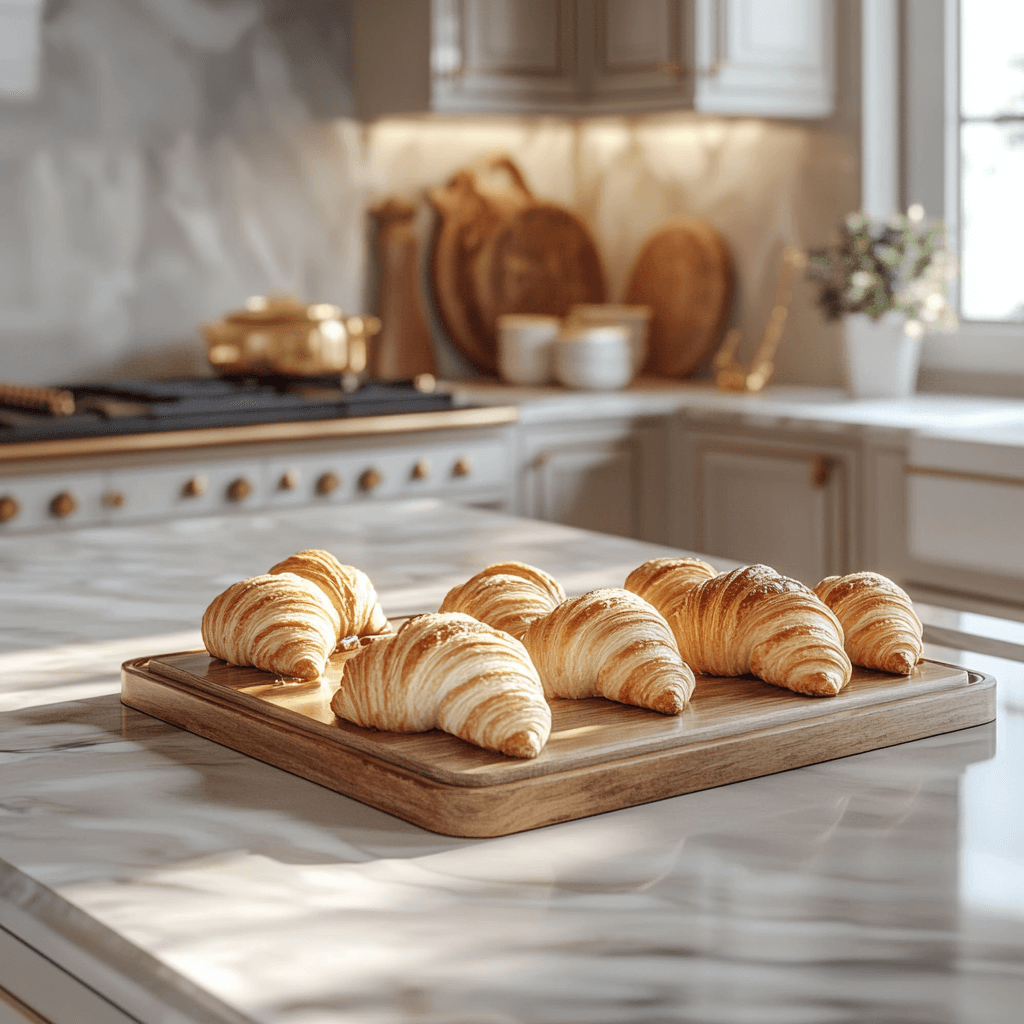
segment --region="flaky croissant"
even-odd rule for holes
[[[685,559],[654,559],[635,569],[625,581],[626,588],[650,600],[666,618],[676,639],[681,656],[695,672],[721,676],[738,676],[749,672],[766,681],[808,695],[823,696],[836,695],[850,679],[853,667],[843,647],[843,630],[835,615],[803,584],[783,576],[766,565],[753,565],[709,577],[707,562]]]
[[[884,576],[871,572],[861,572],[842,576],[826,577],[813,591],[835,614],[843,627],[846,650],[854,664],[891,673],[908,675],[921,658],[923,651],[923,628],[909,597],[898,585]]]
[[[482,747],[511,756],[529,758],[538,755],[551,731],[551,715],[538,674],[522,643],[505,633],[464,614],[432,613],[414,617],[403,624],[394,636],[381,638],[363,649],[345,665],[342,684],[330,702],[334,714],[362,726],[397,732],[420,732],[438,728]]]
[[[329,552],[317,549],[312,549],[299,552],[274,565],[268,572],[274,574],[288,572],[293,573],[317,585],[328,597],[340,616],[340,637],[374,635],[391,632],[391,627],[379,603],[374,585],[366,574],[357,568],[342,564]]]
[[[671,631],[663,616],[644,599],[624,589],[605,588],[563,602],[545,616],[531,623],[522,640],[538,672],[547,698],[578,698],[600,696],[670,714],[678,714],[688,702],[694,687],[694,674],[681,658]]]
[[[440,607],[439,612],[462,612],[520,639],[530,623],[549,612],[565,598],[565,593],[560,584],[544,571],[520,562],[503,562],[489,566],[462,584],[451,589],[445,597]]]
[[[312,583],[292,573],[259,575],[236,583],[214,599],[204,613],[201,627],[204,644],[211,655],[234,665],[249,666],[291,677],[311,680],[320,676],[338,640],[339,615],[323,591]]]

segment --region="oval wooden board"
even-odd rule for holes
[[[647,240],[637,257],[630,274],[623,299],[625,304],[648,305],[652,308],[648,356],[642,372],[656,376],[683,377],[691,375],[720,343],[728,318],[734,280],[731,256],[725,242],[712,226],[694,217],[668,222]]]

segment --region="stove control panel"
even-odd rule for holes
[[[228,450],[202,449],[138,461],[138,456],[110,457],[102,468],[79,469],[73,464],[62,464],[61,471],[48,471],[48,464],[0,466],[0,534],[191,517],[201,515],[427,496],[511,510],[514,473],[513,434],[509,426],[434,431],[391,437],[356,438],[326,443],[267,446],[247,445]]]

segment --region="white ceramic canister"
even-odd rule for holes
[[[563,331],[554,345],[554,371],[556,380],[567,387],[594,390],[615,390],[623,388],[632,380],[634,373],[633,351],[629,329],[621,325],[599,325],[570,327]]]
[[[638,373],[644,364],[648,352],[650,325],[653,309],[647,305],[634,305],[607,303],[599,304],[576,304],[569,312],[565,323],[568,327],[612,324],[626,327],[629,331],[633,357],[634,373]]]
[[[504,314],[499,317],[497,325],[498,357],[498,368],[501,378],[508,383],[525,386],[536,386],[550,383],[553,378],[553,347],[561,326],[561,320],[555,316],[536,314]]]

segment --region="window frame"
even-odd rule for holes
[[[896,17],[889,20],[888,30],[897,34],[901,71],[892,83],[891,107],[900,111],[900,138],[893,141],[899,153],[899,182],[893,190],[900,197],[903,210],[912,202],[921,202],[928,214],[944,219],[954,253],[959,259],[960,185],[960,62],[959,41],[961,0],[943,0],[943,18],[935,18],[935,0],[904,0]],[[1024,393],[1024,323],[963,320],[955,333],[929,335],[922,350],[922,383],[936,389],[1019,395]],[[887,43],[871,36],[869,19],[864,17],[864,76],[871,75],[871,53]],[[868,110],[864,109],[863,131],[878,134]],[[954,283],[954,299],[959,309],[958,282]],[[880,0],[862,0],[865,10]]]

